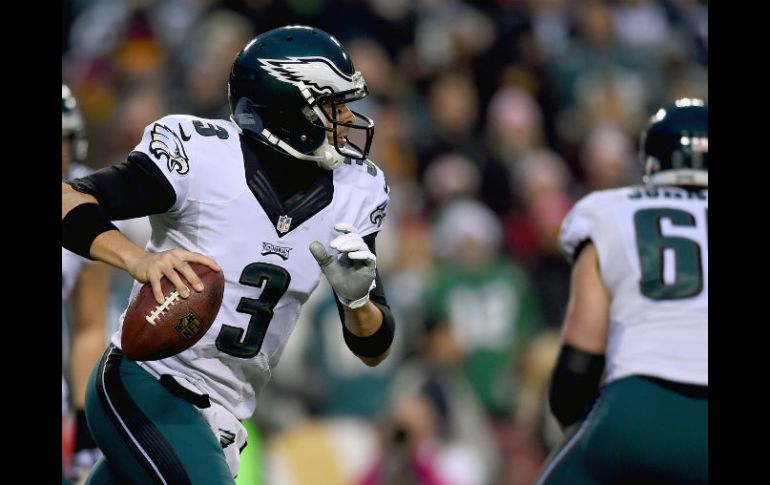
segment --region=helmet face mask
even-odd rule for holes
[[[344,106],[348,103],[364,98],[368,93],[364,84],[362,94],[356,90],[345,91],[328,95],[319,96],[316,103],[321,106],[325,123],[321,125],[317,116],[311,121],[332,135],[332,146],[341,156],[356,159],[364,159],[368,156],[374,132],[374,122],[366,116],[349,108],[348,109],[355,120],[349,123],[337,118],[340,111],[339,106]],[[365,135],[365,144],[363,148],[356,145],[347,135],[348,130],[362,130]],[[341,151],[340,147],[351,146],[354,151]],[[339,127],[344,127],[346,134],[341,136],[339,132]],[[361,74],[357,71],[355,76]]]
[[[343,110],[347,116],[339,117],[343,106],[366,96],[368,92],[362,74],[354,69],[352,62],[339,42],[325,32],[305,26],[287,26],[264,33],[252,40],[236,57],[230,76],[229,95],[233,121],[245,135],[252,137],[280,152],[296,158],[313,161],[328,169],[337,168],[346,158],[366,159],[375,130],[373,121],[359,112]],[[362,147],[356,146],[347,135],[352,129],[366,136]]]
[[[704,100],[684,98],[678,100],[672,105],[660,109],[651,119],[648,128],[642,135],[640,146],[640,155],[645,171],[644,182],[651,185],[665,185],[708,188],[708,108]]]

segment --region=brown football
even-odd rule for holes
[[[216,318],[222,302],[224,287],[224,272],[217,272],[202,264],[190,262],[191,267],[203,282],[204,290],[198,293],[188,284],[192,294],[186,299],[180,296],[174,286],[165,276],[161,280],[162,289],[165,300],[161,306],[156,302],[150,284],[146,282],[131,302],[126,312],[122,328],[121,347],[126,357],[132,360],[146,361],[163,359],[179,353],[193,346],[208,330]]]

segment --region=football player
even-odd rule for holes
[[[661,483],[707,483],[708,473],[708,107],[701,99],[681,99],[654,114],[640,144],[646,185],[593,192],[578,202],[562,224],[559,244],[573,264],[569,302],[562,333],[563,343],[552,377],[549,399],[553,414],[567,431],[565,439],[546,462],[537,484]]]
[[[89,383],[86,410],[90,426],[106,457],[93,468],[89,483],[231,484],[238,471],[238,453],[246,444],[246,432],[240,422],[253,414],[260,391],[280,357],[301,308],[324,274],[336,294],[344,339],[351,351],[370,367],[379,364],[387,355],[396,327],[376,271],[375,239],[387,211],[388,189],[382,171],[367,158],[375,126],[369,118],[350,110],[347,104],[367,96],[367,86],[339,41],[321,30],[304,26],[285,26],[257,36],[236,56],[229,79],[230,120],[213,120],[173,114],[150,124],[127,162],[62,185],[62,244],[85,257],[104,261],[125,270],[135,278],[134,295],[144,282],[150,282],[159,305],[164,301],[159,281],[166,275],[183,297],[204,289],[187,262],[199,262],[225,274],[224,300],[214,323],[199,342],[186,351],[159,361],[136,362],[126,359],[120,350],[121,330],[114,334]],[[150,215],[153,233],[145,251],[127,240],[108,220]],[[348,139],[359,133],[360,148]]]
[[[69,476],[77,481],[84,477],[101,454],[86,425],[85,404],[86,387],[90,373],[103,351],[106,340],[106,323],[109,287],[109,266],[84,258],[62,247],[62,307],[68,310],[71,333],[71,351],[68,356],[72,389],[72,402],[75,408],[75,448]],[[90,171],[82,162],[86,157],[88,146],[85,136],[83,119],[75,99],[67,85],[62,85],[62,180],[89,175]],[[67,385],[63,379],[63,415],[69,414],[68,403],[64,396],[67,391]]]

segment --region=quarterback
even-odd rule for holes
[[[124,357],[120,349],[121,331],[117,331],[90,379],[86,404],[87,421],[105,457],[94,467],[88,483],[232,484],[238,472],[240,450],[246,445],[246,431],[239,421],[252,416],[260,392],[278,362],[302,306],[324,274],[336,294],[344,339],[351,351],[370,367],[387,357],[396,327],[376,270],[375,238],[385,217],[389,191],[382,171],[367,158],[375,127],[372,120],[349,109],[347,104],[367,96],[367,85],[339,41],[319,29],[290,25],[258,35],[236,56],[229,79],[230,120],[216,120],[170,114],[150,124],[126,162],[62,185],[62,245],[85,257],[100,260],[126,270],[135,278],[134,295],[143,282],[150,282],[158,303],[164,302],[159,281],[165,275],[184,298],[203,287],[187,262],[199,262],[225,274],[224,300],[214,324],[196,345],[174,356],[157,361],[135,362]],[[150,215],[152,237],[144,250],[129,242],[108,220]],[[358,147],[348,138],[356,132],[363,141]]]
[[[640,144],[646,184],[595,192],[580,200],[564,220],[560,236],[561,249],[573,263],[569,303],[562,332],[563,344],[552,378],[549,399],[553,413],[567,431],[564,443],[554,451],[541,472],[538,483],[553,484],[651,483],[708,483],[708,108],[701,99],[682,99],[658,111],[652,118]]]

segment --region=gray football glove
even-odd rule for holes
[[[371,252],[361,236],[355,232],[355,228],[351,224],[345,223],[339,223],[335,225],[335,230],[344,233],[330,242],[330,246],[341,254],[335,256],[327,254],[324,245],[317,241],[311,243],[310,250],[330,284],[333,288],[342,304],[350,308],[358,308],[366,304],[369,300],[369,292],[375,287],[376,263],[376,256]]]

